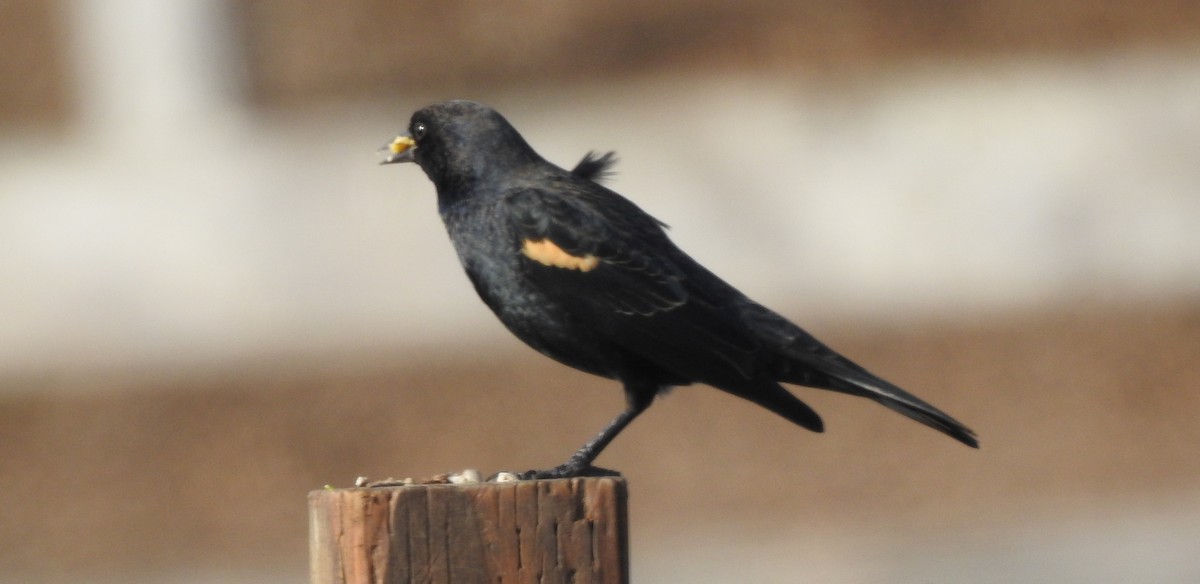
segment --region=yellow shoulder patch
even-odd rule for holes
[[[593,255],[588,255],[581,257],[572,255],[564,250],[548,239],[535,240],[527,239],[523,242],[522,252],[525,256],[546,266],[578,270],[584,272],[594,269],[599,264],[599,258]]]

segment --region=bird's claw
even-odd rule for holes
[[[550,479],[584,477],[622,476],[620,472],[590,465],[579,465],[568,462],[551,469],[543,470],[530,470],[518,474],[522,480]]]

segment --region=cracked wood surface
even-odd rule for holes
[[[628,544],[625,482],[618,478],[603,477],[490,483],[417,485],[383,488],[360,488],[312,491],[309,495],[311,582],[315,584],[387,584],[407,582],[452,583],[628,583]]]

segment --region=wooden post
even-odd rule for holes
[[[320,490],[309,493],[311,584],[490,583],[574,583],[628,584],[628,551],[626,485],[622,478],[604,477],[525,481],[414,485],[394,487]]]

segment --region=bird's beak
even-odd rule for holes
[[[405,162],[414,162],[413,154],[416,147],[415,141],[409,135],[400,135],[391,142],[383,146],[380,150],[381,153],[386,153],[386,158],[379,164],[389,164]]]

